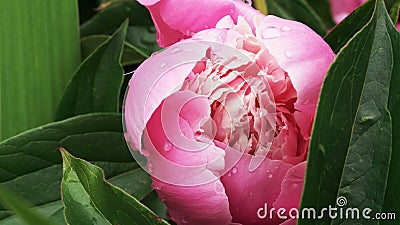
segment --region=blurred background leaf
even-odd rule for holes
[[[56,107],[71,76],[78,66],[80,61],[80,52],[78,22],[77,2],[75,0],[55,1],[29,0],[2,0],[0,10],[0,24],[2,35],[0,35],[0,100],[1,104],[0,113],[1,120],[0,135],[0,141],[26,130],[54,120]]]
[[[127,19],[113,35],[94,50],[82,63],[70,82],[59,105],[56,115],[56,120],[62,120],[77,115],[93,112],[119,112],[119,92],[122,84],[124,72],[121,63],[122,52],[127,29],[128,22]]]
[[[57,223],[43,215],[39,213],[32,209],[30,205],[24,200],[18,196],[14,193],[8,190],[1,187],[0,184],[0,203],[15,213],[17,218],[19,219],[18,224],[21,225],[57,225]]]
[[[333,21],[332,17],[330,13],[330,6],[328,0],[264,0],[267,2],[268,10],[268,14],[275,15],[286,19],[298,21],[303,23],[307,25],[320,35],[324,36],[328,30],[335,25]]]
[[[130,18],[126,41],[131,45],[130,46],[140,54],[147,58],[154,52],[160,50],[156,41],[156,32],[150,14],[146,8],[134,0],[115,0],[104,2],[98,6],[99,12],[91,18],[81,25],[80,29],[82,38],[93,35],[97,35],[112,34],[126,18]]]

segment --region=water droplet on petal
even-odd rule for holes
[[[292,29],[292,28],[288,26],[285,26],[281,27],[281,30],[284,31],[291,31]]]
[[[162,187],[157,185],[153,186],[153,189],[158,190],[158,191],[162,189]]]
[[[214,185],[214,189],[217,194],[222,194],[224,193],[224,189],[221,183],[219,182],[215,182]]]
[[[269,179],[273,178],[273,174],[272,173],[268,173],[268,178],[271,178]]]
[[[292,52],[289,51],[285,51],[284,54],[289,58],[291,58],[293,56]]]
[[[182,51],[182,49],[177,47],[176,47],[170,51],[172,52],[170,53],[175,54]]]
[[[292,183],[291,186],[293,189],[294,189],[298,187],[298,184],[296,183]]]
[[[226,175],[229,177],[233,176],[232,175],[230,172]]]
[[[253,196],[253,193],[251,192],[248,194],[251,196]]]
[[[172,148],[172,144],[171,143],[167,141],[167,142],[164,143],[164,148],[163,146],[164,151],[168,151],[167,152],[171,150]]]
[[[141,149],[140,151],[143,156],[148,157],[149,155],[148,151],[145,149]]]
[[[125,140],[128,142],[130,142],[130,136],[128,132],[125,132],[124,135]]]
[[[160,69],[163,69],[166,65],[166,63],[162,63],[161,65],[160,63]]]
[[[149,162],[147,167],[149,168],[147,168],[149,173],[152,174],[154,171],[154,167],[153,163]]]
[[[230,9],[230,13],[233,14],[234,12],[234,10],[232,9]]]
[[[239,171],[238,170],[235,166],[232,170],[232,173],[235,174]]]
[[[188,224],[188,220],[187,222],[183,217],[181,220],[182,225],[183,224]]]
[[[266,28],[262,31],[262,38],[266,39],[270,39],[277,38],[283,35],[281,34],[280,30],[275,27],[268,27]]]

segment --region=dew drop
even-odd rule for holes
[[[294,189],[298,187],[298,184],[296,183],[292,183],[291,186],[293,189]]]
[[[162,189],[162,187],[157,185],[153,186],[153,189],[158,190],[158,191]]]
[[[285,51],[284,54],[289,58],[291,58],[293,56],[292,52],[289,51]]]
[[[224,189],[221,183],[219,182],[215,182],[214,185],[214,191],[218,194],[222,194],[224,193]]]
[[[164,148],[163,146],[164,151],[168,151],[167,152],[171,150],[172,148],[172,144],[171,143],[167,141],[167,142],[164,143]]]
[[[153,163],[149,162],[148,164],[148,168],[147,168],[149,173],[152,174],[154,171],[154,167]]]
[[[140,151],[143,156],[148,157],[149,156],[149,152],[145,149],[141,149]]]
[[[130,142],[130,136],[128,132],[125,132],[124,135],[125,140],[128,142]]]
[[[175,54],[180,52],[183,50],[180,48],[176,47],[170,51],[172,52],[170,53]]]
[[[271,173],[269,173],[268,176],[268,178],[271,178],[269,179],[273,178],[273,174]]]
[[[166,64],[167,63],[163,63],[161,64],[160,65],[160,69],[161,69],[165,68]]]
[[[253,196],[253,193],[251,192],[248,194],[251,196]]]
[[[181,222],[183,224],[188,224],[188,220],[187,222],[184,217],[183,219],[182,217]]]
[[[262,38],[266,39],[270,39],[277,38],[283,35],[281,34],[280,30],[275,27],[268,27],[266,28],[262,31]]]
[[[235,166],[232,170],[232,173],[235,174],[239,171],[238,170]]]
[[[234,10],[232,9],[230,9],[230,13],[233,14],[234,12]]]
[[[292,28],[288,26],[285,26],[281,27],[281,30],[284,31],[291,31],[292,29]]]
[[[230,172],[226,175],[229,177],[233,176],[232,175]]]

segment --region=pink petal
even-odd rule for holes
[[[257,37],[261,39],[263,43],[278,62],[281,68],[288,72],[288,74],[297,92],[298,98],[295,106],[298,110],[306,112],[313,117],[314,115],[322,83],[325,75],[329,67],[335,56],[328,44],[316,33],[304,24],[297,22],[283,19],[273,16],[261,17],[256,20]]]
[[[179,224],[230,224],[231,218],[228,199],[223,186],[217,175],[225,166],[223,158],[226,152],[219,148],[210,140],[210,143],[201,143],[195,140],[193,132],[197,130],[202,119],[209,117],[210,111],[208,100],[189,91],[178,91],[167,98],[153,114],[147,125],[144,141],[148,162],[148,169],[152,176],[153,182],[153,187],[159,195],[160,199],[166,203],[171,218]]]
[[[215,27],[218,21],[225,16],[229,15],[236,22],[239,15],[243,16],[250,22],[255,15],[261,15],[258,11],[246,4],[241,0],[228,0],[224,1],[218,0],[205,0],[191,1],[169,0],[149,0],[151,1],[141,0],[140,3],[144,4],[149,10],[156,26],[158,43],[162,47],[166,47],[183,39],[191,37],[195,33],[202,30]]]
[[[171,184],[187,186],[203,184],[217,179],[214,173],[223,170],[225,166],[224,159],[225,152],[214,144],[212,140],[205,142],[196,141],[193,128],[197,128],[196,123],[209,114],[210,111],[208,101],[204,101],[204,98],[197,98],[197,95],[192,92],[186,91],[180,91],[168,97],[153,114],[146,127],[146,134],[144,137],[145,148],[141,151],[146,155],[148,162],[148,169],[152,176],[160,180]],[[196,110],[197,112],[193,114],[191,110]]]
[[[266,157],[259,167],[250,173],[249,166],[252,156],[247,154],[239,155],[238,157],[239,152],[228,148],[225,158],[227,165],[232,165],[232,161],[236,162],[239,157],[240,159],[234,167],[220,179],[224,185],[229,201],[231,214],[233,218],[231,222],[246,224],[266,224],[266,220],[272,224],[278,224],[279,220],[275,216],[273,221],[269,220],[269,216],[265,219],[259,219],[257,215],[257,211],[260,207],[264,207],[265,202],[270,208],[276,199],[281,191],[281,184],[285,175],[292,165],[279,160],[271,160]]]
[[[303,162],[294,166],[288,171],[283,180],[281,184],[281,191],[278,197],[272,207],[279,208],[284,208],[288,211],[292,208],[298,208],[300,202],[303,186],[305,173],[307,162]]]
[[[203,185],[186,187],[167,184],[158,180],[154,179],[152,185],[156,190],[161,200],[164,201],[168,208],[167,212],[171,218],[173,220],[178,224],[204,225],[205,224],[216,224],[220,225],[231,224],[231,220],[232,218],[229,211],[229,203],[222,183],[218,180]]]
[[[129,82],[129,90],[125,99],[124,111],[125,123],[127,132],[126,137],[133,149],[141,150],[141,137],[147,123],[153,113],[165,98],[181,87],[184,80],[191,72],[197,62],[204,56],[208,46],[203,43],[196,43],[188,41],[189,42],[180,43],[157,54],[144,61],[138,68]]]

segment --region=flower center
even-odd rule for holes
[[[266,155],[273,142],[274,137],[276,137],[283,123],[277,123],[276,107],[292,107],[296,99],[296,93],[287,75],[278,65],[272,56],[265,49],[261,49],[254,41],[242,45],[248,49],[257,49],[258,53],[253,60],[250,57],[248,62],[238,63],[233,63],[238,58],[233,56],[226,59],[216,56],[210,48],[205,57],[197,64],[185,81],[180,90],[189,90],[199,95],[205,96],[208,99],[211,110],[210,118],[201,122],[201,129],[196,132],[197,140],[201,141],[201,138],[212,139],[230,146],[238,151],[253,155],[264,154]]]

